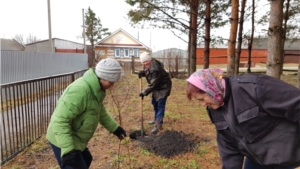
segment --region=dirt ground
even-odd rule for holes
[[[196,142],[193,141],[192,138],[189,138],[190,136],[182,132],[180,132],[173,130],[167,130],[160,133],[162,134],[157,135],[151,134],[148,136],[141,136],[137,138],[138,142],[139,145],[150,152],[154,153],[156,155],[168,158],[170,158],[180,154],[183,153],[191,152],[194,148],[196,146]]]
[[[185,80],[173,79],[173,87],[171,95],[167,101],[166,111],[163,126],[164,130],[155,135],[149,134],[154,125],[147,125],[147,121],[153,119],[153,111],[149,96],[146,96],[143,102],[143,111],[140,110],[140,98],[137,96],[140,90],[139,85],[139,79],[134,75],[128,75],[115,85],[113,90],[107,92],[107,96],[105,100],[106,109],[119,124],[129,133],[141,130],[141,118],[143,114],[144,136],[137,136],[136,140],[128,137],[124,141],[119,141],[117,137],[109,133],[101,126],[98,127],[93,137],[89,142],[88,147],[93,156],[93,160],[90,169],[97,169],[173,169],[177,168],[182,169],[217,169],[221,168],[221,163],[219,158],[214,127],[206,113],[205,108],[201,107],[196,101],[188,101],[185,94]],[[29,147],[1,166],[4,169],[59,169],[53,153],[44,135]],[[147,85],[144,78],[143,86]]]

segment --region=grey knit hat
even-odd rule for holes
[[[117,82],[120,78],[122,70],[122,69],[118,61],[114,59],[110,58],[105,58],[107,59],[101,59],[103,60],[99,61],[95,68],[95,72],[97,76],[101,79],[106,80],[110,82]]]

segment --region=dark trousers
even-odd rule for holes
[[[92,156],[88,148],[85,148],[82,152],[80,151],[76,151],[75,162],[74,166],[76,166],[77,167],[68,166],[62,167],[61,154],[61,149],[50,143],[50,145],[53,151],[59,165],[61,169],[87,169],[89,168],[92,161]]]
[[[165,112],[165,107],[167,98],[162,98],[157,101],[156,100],[152,95],[152,103],[154,110],[155,114],[154,115],[154,120],[159,123],[162,124],[163,124],[163,120]]]
[[[287,167],[273,166],[275,165],[269,166],[263,166],[257,163],[252,161],[247,158],[246,158],[244,166],[244,169],[293,169],[299,166],[300,165],[296,165]]]

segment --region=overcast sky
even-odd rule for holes
[[[140,30],[132,28],[128,22],[126,13],[131,7],[122,0],[50,0],[51,14],[51,18],[52,38],[58,38],[83,43],[82,39],[76,38],[82,34],[82,28],[81,26],[83,21],[82,14],[82,9],[91,8],[101,20],[103,27],[108,28],[110,32],[113,32],[120,28],[123,29],[136,38],[138,38],[139,33],[139,40],[154,51],[173,47],[183,49],[187,49],[187,44],[175,36],[168,30],[148,29],[140,29]],[[29,34],[36,36],[39,39],[44,40],[49,38],[48,19],[48,9],[47,0],[3,0],[0,4],[0,38],[12,39],[17,34],[22,34],[25,40]]]

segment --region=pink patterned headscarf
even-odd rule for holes
[[[221,69],[213,68],[207,68],[209,69],[205,69],[199,70],[193,73],[186,81],[190,83],[206,93],[217,103],[223,103],[223,95],[224,87],[222,84],[223,71]]]

